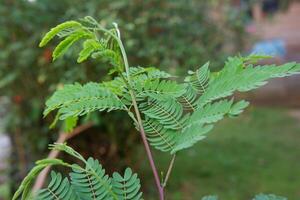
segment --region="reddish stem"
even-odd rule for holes
[[[160,181],[160,179],[155,164],[150,148],[149,144],[147,140],[145,132],[143,127],[142,120],[140,114],[135,97],[134,92],[131,90],[130,89],[130,94],[132,98],[133,105],[139,126],[140,131],[142,139],[147,155],[149,161],[154,177],[155,181],[159,194],[160,200],[164,200],[164,189],[161,184]]]

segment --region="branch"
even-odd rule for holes
[[[71,133],[61,132],[59,134],[58,141],[57,139],[56,143],[63,143],[79,134],[93,126],[93,123],[89,123],[79,126],[72,131]],[[32,189],[33,193],[37,192],[39,190],[43,187],[44,184],[48,174],[51,168],[51,166],[49,166],[42,170],[42,171],[38,176]],[[47,158],[53,159],[58,157],[59,153],[59,151],[55,150],[51,150]]]

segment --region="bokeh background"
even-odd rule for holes
[[[269,54],[275,57],[265,62],[278,64],[290,61],[300,61],[300,1],[293,0],[113,0],[0,0],[0,199],[7,200],[36,160],[48,156],[47,144],[59,139],[60,128],[48,130],[52,118],[42,118],[45,99],[65,83],[107,80],[106,74],[108,67],[101,62],[89,61],[79,65],[71,54],[78,51],[75,46],[72,52],[55,62],[50,61],[54,44],[42,49],[37,46],[44,33],[57,24],[70,19],[76,19],[89,15],[108,25],[115,21],[119,24],[132,66],[155,66],[180,76],[190,69],[195,69],[210,60],[212,71],[220,69],[228,56],[239,54],[246,55],[252,52]],[[300,199],[300,75],[287,78],[274,80],[261,89],[242,95],[252,102],[252,106],[239,118],[222,120],[206,140],[199,142],[195,147],[179,155],[167,191],[167,199],[174,200],[187,199],[198,199],[202,195],[215,194],[224,199],[249,199],[256,193],[274,193],[285,196],[292,200]],[[85,156],[93,156],[99,159],[108,171],[121,170],[126,166],[131,166],[141,175],[145,199],[155,199],[156,195],[151,172],[148,165],[140,139],[129,119],[123,113],[95,114],[92,119],[93,124],[68,140],[68,143]],[[155,151],[155,157],[159,164],[159,169],[164,170],[167,166],[170,157]],[[91,122],[83,121],[81,127]]]

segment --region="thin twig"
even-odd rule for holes
[[[166,187],[167,182],[170,176],[171,172],[173,168],[174,163],[176,156],[176,154],[174,154],[169,165],[168,170],[166,176],[162,185],[162,187]]]
[[[55,142],[58,143],[63,143],[67,141],[68,139],[72,138],[77,135],[88,129],[93,126],[93,123],[89,123],[79,126],[72,131],[71,133],[67,133],[63,132],[59,133],[59,136],[57,141]],[[38,190],[42,188],[44,184],[48,174],[51,169],[51,166],[47,166],[49,167],[44,168],[40,174],[38,176],[32,189],[33,193],[37,192]],[[58,157],[59,153],[59,151],[55,150],[51,150],[47,158],[49,158],[53,159]]]

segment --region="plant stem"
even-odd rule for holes
[[[155,164],[150,148],[149,144],[147,140],[145,132],[143,126],[141,117],[140,112],[138,108],[134,91],[130,88],[129,87],[130,97],[131,95],[133,105],[137,119],[139,128],[144,146],[147,154],[148,159],[150,163],[151,168],[154,176],[155,181],[159,194],[159,196],[160,200],[164,200],[164,189],[161,185],[159,176]],[[131,82],[129,70],[129,65],[125,49],[121,40],[119,37],[115,37],[118,43],[122,54],[126,72],[127,78],[128,83],[130,87],[131,87]]]
[[[169,165],[168,170],[166,176],[162,185],[162,187],[166,187],[167,182],[170,176],[171,172],[173,168],[174,163],[176,156],[176,154],[174,154]]]

